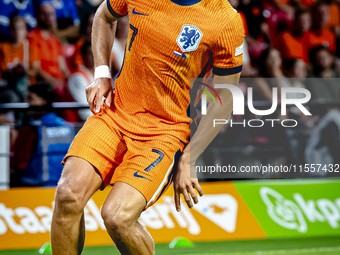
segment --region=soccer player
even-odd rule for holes
[[[105,0],[97,10],[93,26],[92,44],[95,66],[95,80],[86,90],[88,103],[94,115],[89,118],[75,138],[64,160],[64,169],[56,193],[51,232],[52,251],[54,255],[71,255],[80,254],[83,248],[85,235],[84,214],[84,207],[92,195],[109,184],[113,186],[101,210],[105,225],[110,236],[122,254],[154,254],[154,245],[151,236],[139,223],[138,219],[142,211],[154,204],[167,189],[174,178],[175,201],[176,209],[180,211],[180,194],[183,194],[185,201],[190,208],[199,201],[194,189],[201,195],[204,195],[197,179],[190,175],[190,167],[217,134],[222,125],[213,129],[213,119],[228,118],[232,110],[232,93],[226,89],[215,89],[222,101],[222,105],[209,104],[206,115],[202,118],[195,134],[189,144],[190,128],[190,119],[187,115],[189,103],[190,78],[196,78],[212,64],[215,79],[220,76],[228,78],[228,84],[237,85],[242,67],[242,47],[244,32],[240,16],[230,5],[227,0],[163,0],[153,1]],[[108,67],[117,19],[129,14],[130,28],[125,51],[125,59],[113,91]],[[177,167],[175,174],[173,168]]]

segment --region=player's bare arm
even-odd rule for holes
[[[198,127],[196,132],[188,145],[184,150],[179,162],[177,172],[174,180],[175,202],[177,211],[181,211],[180,194],[183,194],[185,200],[190,209],[193,207],[193,203],[198,204],[198,197],[194,190],[195,188],[201,197],[203,195],[203,191],[199,184],[198,179],[192,177],[190,169],[195,166],[196,161],[206,148],[216,136],[223,126],[221,125],[212,128],[213,119],[228,119],[233,109],[233,101],[231,92],[228,90],[215,88],[222,101],[222,105],[217,105],[210,103],[207,109],[207,114],[203,116]],[[240,78],[240,73],[224,76],[214,75],[214,85],[217,80],[220,84],[224,79],[226,84],[234,85],[237,86]]]
[[[95,78],[94,82],[87,87],[86,92],[87,99],[90,108],[93,113],[96,113],[100,111],[101,104],[104,96],[106,98],[104,103],[110,107],[113,100],[113,96],[114,92],[111,85],[111,79],[109,69],[104,66],[109,67],[111,50],[113,45],[114,37],[116,29],[116,23],[117,19],[109,12],[106,1],[104,1],[97,10],[94,19],[92,33],[92,47],[94,58],[95,68],[99,67],[103,69],[99,71],[102,73],[98,75],[98,69],[96,69]]]

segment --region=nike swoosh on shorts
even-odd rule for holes
[[[143,176],[138,174],[138,172],[137,170],[134,174],[135,177],[142,178],[148,180],[152,182],[153,181]]]

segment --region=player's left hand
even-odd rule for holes
[[[190,155],[183,154],[180,158],[178,165],[177,171],[175,175],[173,183],[174,187],[174,191],[175,195],[174,194],[176,209],[179,213],[181,211],[180,194],[183,194],[185,200],[189,208],[193,208],[193,201],[196,205],[198,202],[198,197],[194,189],[196,189],[200,196],[203,196],[203,191],[198,181],[197,177],[191,179],[190,172]]]

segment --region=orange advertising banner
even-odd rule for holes
[[[182,236],[192,241],[207,241],[253,239],[262,239],[267,237],[234,186],[232,182],[220,182],[216,183],[203,183],[204,196],[200,198],[200,202],[191,209],[183,205],[180,213],[176,212],[173,199],[173,191],[172,186],[156,204],[141,214],[140,221],[150,232],[155,242],[160,243],[171,242],[175,237]],[[54,199],[55,188],[19,188],[0,191],[0,250],[8,249],[37,248],[50,240],[50,229]],[[86,242],[87,246],[109,245],[113,243],[107,234],[100,213],[100,209],[110,190],[109,187],[103,191],[98,191],[90,200],[85,208]]]

